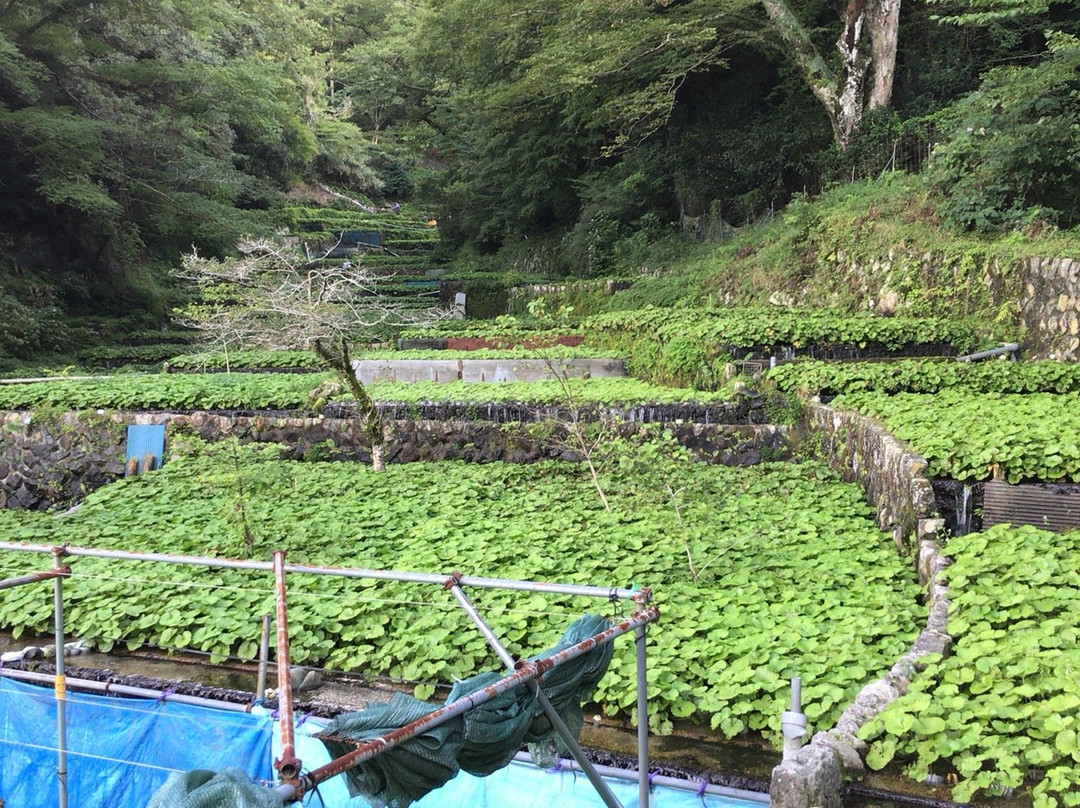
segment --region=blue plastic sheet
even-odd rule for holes
[[[516,762],[489,776],[480,779],[462,772],[451,781],[414,804],[415,808],[508,808],[553,808],[604,808],[604,804],[587,778],[581,772],[544,770],[529,764]],[[650,808],[765,808],[762,804],[712,795],[698,796],[695,792],[657,786],[650,792]],[[635,808],[639,805],[637,781],[605,779],[612,791],[624,808]]]
[[[565,770],[553,771],[517,761],[487,777],[480,778],[462,772],[447,783],[413,804],[413,808],[580,808],[604,808],[604,804],[583,774]],[[760,803],[712,795],[698,796],[695,792],[657,786],[650,794],[650,808],[767,808]],[[350,797],[343,778],[336,777],[319,786],[318,791],[305,795],[304,808],[371,808],[363,797]],[[325,746],[310,736],[323,729],[318,719],[308,719],[295,731],[296,753],[309,771],[330,761]],[[636,781],[607,779],[609,786],[625,808],[636,808],[638,804],[638,785]],[[273,754],[280,755],[279,748]]]
[[[167,702],[69,693],[66,703],[69,805],[82,807],[103,806],[134,808],[144,807],[173,771],[238,767],[255,780],[271,780],[271,718]],[[54,808],[57,804],[57,730],[56,703],[52,689],[0,679],[0,801],[11,808]]]

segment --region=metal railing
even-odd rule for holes
[[[449,574],[405,572],[331,566],[285,564],[283,551],[275,552],[273,562],[100,549],[0,542],[0,551],[39,553],[53,555],[54,569],[0,581],[0,590],[52,579],[54,583],[54,628],[56,647],[56,671],[52,678],[57,704],[58,742],[58,783],[60,808],[67,808],[66,685],[64,666],[64,610],[62,580],[72,572],[61,560],[69,556],[273,572],[277,604],[279,709],[281,714],[282,756],[275,764],[281,777],[277,792],[288,802],[295,802],[321,782],[343,772],[431,728],[464,713],[503,692],[524,685],[533,691],[561,738],[608,808],[623,808],[540,689],[537,680],[548,671],[632,631],[635,635],[637,679],[639,807],[649,808],[648,714],[646,668],[646,625],[659,619],[659,611],[651,604],[652,590],[535,582]],[[365,742],[354,750],[301,777],[302,761],[295,759],[285,581],[286,573],[433,584],[450,591],[501,659],[513,672],[487,687],[470,694],[380,738]],[[465,594],[464,587],[520,591],[632,601],[635,605],[633,616],[579,643],[533,661],[514,660]],[[28,677],[41,681],[41,674]]]

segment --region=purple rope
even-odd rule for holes
[[[313,712],[308,712],[301,717],[297,720],[295,726],[298,728],[304,724],[308,719],[316,714]]]
[[[160,695],[156,701],[159,703],[164,703],[168,697],[175,694],[176,690],[172,688],[168,688],[163,690]]]
[[[648,772],[647,779],[648,785],[651,791],[654,784],[654,780],[660,775],[659,771]]]
[[[703,780],[700,784],[697,793],[698,798],[701,799],[702,805],[706,807],[705,795],[708,784],[708,782]]]
[[[556,756],[554,765],[545,771],[550,774],[556,774],[568,770],[563,766],[562,761],[558,756]]]

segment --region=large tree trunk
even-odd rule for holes
[[[873,51],[874,77],[868,100],[868,109],[886,109],[890,104],[893,87],[898,43],[899,15],[902,0],[877,0],[867,18]]]
[[[836,79],[833,71],[812,42],[806,29],[789,8],[785,0],[761,0],[773,27],[787,48],[788,56],[798,68],[811,91],[825,107],[836,135],[836,112],[838,101],[836,89]]]
[[[847,149],[861,126],[865,110],[888,106],[891,96],[897,47],[900,0],[848,0],[845,10],[843,30],[836,44],[842,59],[841,72],[833,71],[810,39],[808,31],[793,13],[785,0],[761,0],[772,25],[786,47],[786,53],[800,70],[809,88],[824,106],[830,120],[836,142],[843,151]],[[867,98],[866,79],[872,67],[873,83]]]
[[[861,125],[864,111],[864,93],[865,79],[871,60],[864,42],[864,34],[867,0],[848,0],[843,31],[836,43],[843,59],[842,84],[837,105],[834,129],[841,150],[847,150]]]

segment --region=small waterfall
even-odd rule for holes
[[[971,486],[964,484],[961,490],[956,513],[956,535],[966,535],[971,532],[972,520],[972,491]]]

